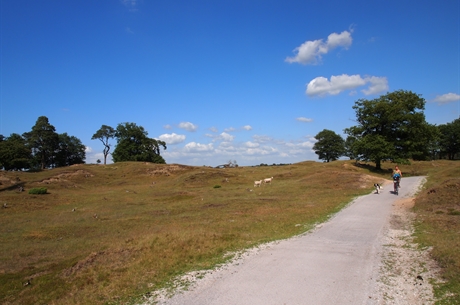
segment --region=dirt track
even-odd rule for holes
[[[423,182],[423,177],[403,178],[399,197],[390,192],[391,184],[386,185],[382,193],[378,194],[373,193],[357,199],[327,222],[317,227],[314,231],[297,237],[266,245],[249,251],[232,263],[212,272],[202,273],[202,279],[194,281],[188,290],[177,293],[170,298],[160,293],[148,300],[143,304],[185,304],[189,305],[218,304],[249,304],[253,305],[282,304],[428,304],[432,303],[431,287],[426,274],[414,274],[414,264],[421,264],[418,260],[429,259],[407,245],[411,230],[409,213],[407,203]],[[196,273],[188,277],[197,277]]]

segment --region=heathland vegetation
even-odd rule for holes
[[[233,253],[262,243],[285,238],[307,231],[317,223],[325,220],[357,196],[371,192],[373,183],[380,183],[389,178],[393,163],[382,162],[382,170],[376,170],[374,163],[358,164],[354,161],[338,161],[329,163],[309,162],[278,166],[216,168],[134,162],[121,162],[109,165],[77,165],[34,172],[0,171],[0,244],[0,304],[134,304],[153,290],[168,286],[173,278],[188,271],[211,268],[230,259]],[[435,161],[415,161],[401,167],[405,175],[426,175],[429,181],[417,196],[415,208],[417,215],[417,239],[422,246],[432,246],[434,256],[440,264],[446,282],[437,286],[437,292],[447,305],[460,299],[460,207],[459,203],[460,177],[460,162],[440,160]],[[254,181],[274,176],[272,184],[254,188]],[[29,189],[46,188],[46,194],[28,194]]]

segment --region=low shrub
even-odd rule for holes
[[[33,188],[29,190],[29,194],[47,194],[47,189],[43,187],[39,188]]]

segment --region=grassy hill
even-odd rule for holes
[[[0,172],[0,304],[126,304],[155,289],[163,287],[174,277],[187,271],[210,268],[229,259],[230,253],[270,241],[289,237],[306,231],[343,207],[355,197],[371,192],[373,183],[382,182],[390,175],[392,164],[384,164],[382,171],[375,171],[372,166],[358,166],[348,160],[329,163],[308,162],[279,166],[243,167],[220,169],[215,168],[128,162],[109,165],[81,165],[38,172]],[[428,209],[421,204],[419,210],[454,222],[456,233],[460,230],[458,211],[460,211],[458,196],[459,192],[460,162],[437,161],[433,162],[415,162],[409,166],[401,166],[405,175],[426,175],[437,178],[428,181],[427,187],[447,198],[452,206],[442,207],[443,202],[430,212],[431,198],[424,190],[421,198],[427,202]],[[272,184],[254,188],[254,181],[274,176]],[[47,195],[29,194],[32,188],[47,188]],[[421,229],[420,242],[433,244],[431,240],[425,240]],[[448,257],[459,267],[458,253],[456,258]],[[453,271],[458,286],[459,269]],[[458,234],[454,238],[458,244]]]

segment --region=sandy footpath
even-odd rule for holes
[[[244,304],[258,305],[305,304],[433,304],[432,288],[429,281],[435,278],[435,265],[429,258],[429,249],[422,251],[417,249],[411,240],[413,216],[409,209],[413,203],[412,197],[419,189],[423,181],[423,177],[412,177],[403,179],[399,196],[394,195],[390,190],[392,185],[388,183],[380,194],[373,193],[358,198],[328,221],[311,232],[289,239],[267,244],[244,252],[231,262],[212,271],[195,272],[178,279],[178,285],[186,285],[187,289],[179,289],[172,294],[166,291],[158,291],[145,298],[143,305],[154,304],[182,304],[192,305],[215,304],[223,305]]]

